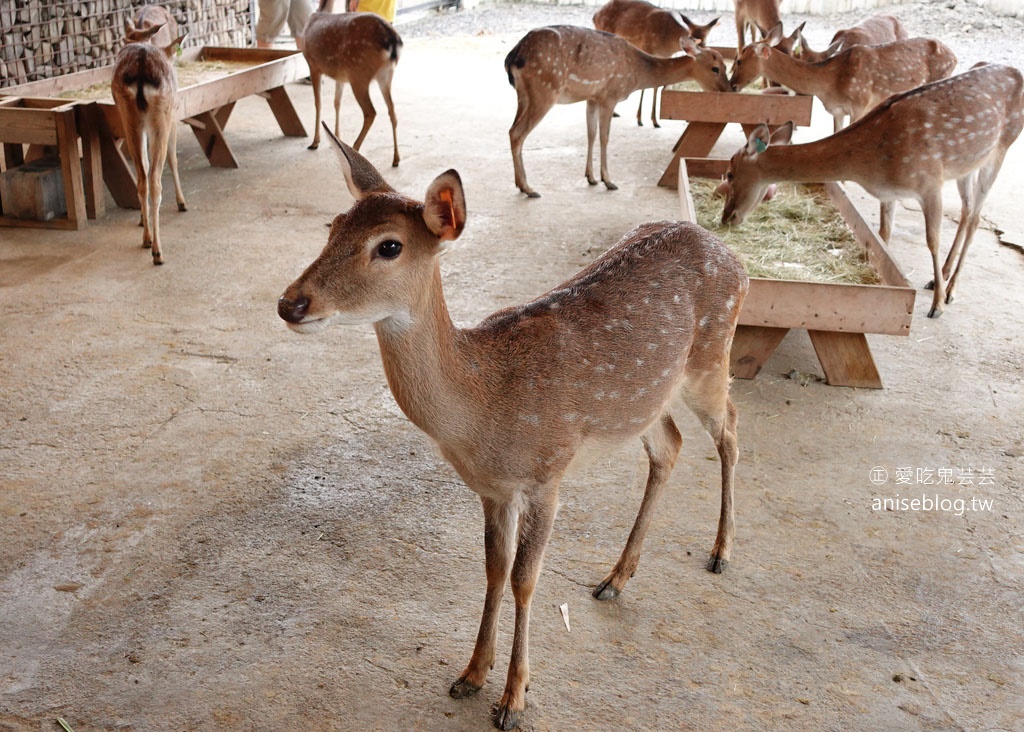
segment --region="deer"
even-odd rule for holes
[[[909,36],[896,16],[884,14],[876,14],[868,17],[852,27],[838,30],[832,38],[828,47],[822,51],[813,51],[807,44],[801,32],[799,42],[800,52],[798,56],[801,60],[811,63],[816,63],[835,55],[840,51],[859,45],[867,46],[884,44],[908,39]]]
[[[747,29],[750,29],[751,42],[756,41],[755,28],[759,31],[762,37],[771,29],[782,23],[779,8],[780,0],[735,0],[735,22],[738,40],[737,51],[743,48],[746,44],[745,38]]]
[[[391,94],[391,84],[403,45],[401,37],[390,23],[375,13],[361,12],[332,13],[333,0],[320,0],[319,10],[310,16],[303,35],[302,52],[309,67],[316,112],[314,135],[308,149],[316,150],[320,143],[321,107],[321,81],[324,75],[335,81],[334,107],[335,113],[334,135],[340,136],[340,104],[344,82],[349,84],[363,114],[363,124],[353,146],[359,150],[376,116],[376,111],[370,97],[369,88],[371,81],[376,81],[386,104],[392,128],[393,146],[393,167],[398,167],[400,160],[397,138],[397,119]]]
[[[315,333],[332,323],[374,325],[387,382],[400,409],[431,439],[467,486],[478,495],[483,507],[486,587],[482,617],[471,658],[448,692],[457,699],[478,693],[495,661],[499,615],[506,584],[510,584],[515,606],[514,636],[504,692],[494,714],[495,726],[508,731],[522,721],[529,682],[528,640],[531,604],[557,509],[559,483],[582,451],[640,437],[649,459],[649,473],[639,512],[619,560],[591,594],[601,602],[618,597],[635,571],[655,507],[679,455],[682,439],[668,407],[679,396],[713,438],[721,461],[721,508],[717,536],[706,569],[720,574],[729,563],[734,536],[733,484],[738,453],[737,412],[729,395],[730,348],[749,281],[741,263],[713,234],[690,222],[642,223],[579,273],[530,302],[495,312],[473,328],[454,327],[445,300],[438,258],[464,230],[467,216],[465,193],[457,170],[442,172],[428,185],[423,202],[397,192],[364,157],[331,135],[354,205],[334,219],[325,249],[281,295],[277,313],[294,332]]]
[[[875,46],[854,46],[817,64],[808,63],[781,52],[774,47],[780,39],[779,29],[774,29],[766,39],[744,47],[736,60],[730,81],[737,91],[761,77],[775,81],[798,93],[811,94],[819,98],[833,118],[834,132],[842,129],[847,115],[854,121],[888,97],[949,76],[956,67],[958,57],[946,46],[936,39],[916,38]]]
[[[886,242],[890,240],[895,200],[913,197],[920,202],[924,216],[927,245],[933,261],[933,280],[925,287],[934,291],[928,318],[941,317],[944,304],[951,304],[968,249],[979,223],[981,208],[997,176],[1008,148],[1018,137],[1024,124],[1024,77],[1018,69],[996,64],[980,64],[965,72],[892,97],[854,123],[828,138],[799,145],[773,145],[765,125],[752,130],[745,146],[732,156],[726,178],[728,190],[722,216],[723,225],[741,225],[769,183],[787,180],[806,182],[854,181],[881,201],[879,237]],[[943,182],[956,179],[962,205],[956,234],[943,266],[939,266]]]
[[[706,40],[710,32],[720,19],[716,17],[707,24],[699,25],[677,11],[664,9],[644,0],[611,0],[596,12],[592,19],[597,30],[619,35],[643,51],[654,56],[671,57],[680,52],[682,39],[690,37],[700,46],[706,46]],[[653,97],[651,113],[651,120],[654,127],[660,127],[657,112],[658,88],[652,90]],[[637,124],[642,127],[643,88],[641,89],[637,113]]]
[[[168,46],[178,34],[177,21],[165,7],[158,5],[143,5],[137,10],[132,18],[126,18],[124,22],[126,42],[134,42],[147,41],[159,48]],[[146,31],[154,27],[158,27],[158,32],[152,36],[146,35]]]
[[[171,60],[175,50],[185,38],[182,34],[163,47],[156,47],[149,41],[158,35],[164,26],[154,25],[137,33],[137,40],[128,42],[118,53],[112,72],[111,93],[122,123],[125,144],[134,163],[143,231],[143,248],[150,248],[155,266],[164,263],[160,237],[159,210],[162,198],[161,177],[166,160],[171,170],[178,210],[184,212],[187,208],[178,173],[176,150],[177,133],[174,114],[177,92],[177,80]]]
[[[618,189],[610,178],[607,167],[607,145],[615,104],[639,89],[661,86],[691,79],[708,91],[730,91],[724,59],[716,50],[699,48],[691,38],[683,39],[682,46],[688,55],[670,58],[659,58],[646,53],[619,36],[582,27],[559,25],[534,29],[527,33],[508,54],[504,62],[509,82],[516,91],[518,103],[516,115],[509,131],[516,186],[530,198],[540,197],[527,183],[522,157],[522,146],[527,136],[555,104],[586,101],[588,144],[585,177],[590,185],[596,185],[592,164],[595,133],[600,130],[600,178],[608,190]]]

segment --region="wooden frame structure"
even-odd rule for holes
[[[257,95],[266,99],[284,135],[304,138],[307,134],[284,86],[308,75],[308,67],[301,52],[289,50],[217,47],[209,46],[187,50],[180,58],[184,61],[220,61],[252,64],[222,77],[179,88],[176,107],[176,119],[190,126],[211,165],[218,167],[238,167],[238,162],[230,148],[224,130],[237,101],[246,96]],[[52,100],[67,105],[76,103],[76,123],[83,140],[98,141],[103,179],[119,208],[139,208],[134,168],[121,145],[124,135],[119,115],[112,100],[74,100],[73,93],[97,84],[110,83],[113,67],[109,66],[4,89],[2,93],[19,96],[34,95],[50,97],[71,93],[71,99]],[[86,185],[85,205],[103,215],[103,187],[90,188]],[[0,142],[9,134],[4,118],[0,118]],[[11,221],[16,225],[34,225],[38,222]]]
[[[827,183],[823,186],[857,240],[864,248],[870,265],[879,276],[880,285],[862,285],[751,278],[749,291],[741,312],[731,354],[732,373],[736,378],[753,379],[790,330],[799,327],[807,331],[828,384],[836,386],[883,388],[865,333],[909,336],[916,294],[885,245],[863,219],[838,183]],[[684,160],[679,166],[677,183],[684,218],[693,220],[687,165]],[[727,169],[728,161],[706,161],[701,164],[706,177],[720,177]]]

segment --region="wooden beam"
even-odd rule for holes
[[[864,334],[808,330],[811,341],[825,374],[827,383],[834,386],[882,389],[883,385]]]
[[[790,329],[786,328],[762,327],[742,325],[737,325],[730,356],[732,374],[735,378],[752,379],[756,376],[781,342]]]

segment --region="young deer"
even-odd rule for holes
[[[957,58],[948,47],[935,39],[917,38],[875,46],[854,46],[819,63],[812,64],[783,53],[774,47],[781,38],[781,29],[774,29],[765,40],[748,45],[742,49],[734,65],[731,83],[738,90],[763,76],[799,93],[813,95],[819,98],[834,119],[834,131],[840,130],[848,114],[853,122],[888,97],[949,76],[956,66]]]
[[[782,23],[779,8],[780,0],[735,0],[735,22],[738,40],[737,52],[746,45],[745,36],[749,27],[751,43],[756,41],[755,28],[759,31],[762,37],[771,29]]]
[[[124,46],[117,55],[112,73],[111,92],[124,128],[125,142],[135,166],[143,232],[143,247],[152,249],[153,264],[163,264],[159,222],[159,209],[162,198],[161,177],[166,159],[171,169],[179,212],[187,210],[179,178],[176,155],[176,127],[174,113],[178,83],[170,58],[185,36],[176,37],[168,46],[156,47],[148,41],[160,32],[162,26],[152,26],[136,34],[137,40]]]
[[[841,29],[835,33],[829,45],[824,51],[816,52],[810,49],[801,33],[800,44],[801,52],[797,55],[800,59],[809,63],[817,63],[851,47],[860,45],[865,46],[886,44],[905,39],[909,37],[898,18],[892,15],[876,14],[866,18],[850,28]]]
[[[314,332],[330,322],[374,325],[389,386],[402,411],[437,443],[441,452],[483,503],[487,585],[483,614],[472,657],[449,691],[456,699],[478,692],[495,660],[498,617],[505,586],[510,580],[515,604],[515,629],[505,690],[494,723],[506,731],[519,724],[529,683],[528,634],[531,602],[556,512],[560,480],[582,448],[641,437],[651,463],[645,494],[631,534],[616,565],[592,593],[600,601],[617,596],[635,571],[653,510],[678,457],[682,439],[669,411],[670,400],[681,396],[715,441],[721,461],[721,516],[708,570],[720,573],[729,561],[734,532],[733,483],[737,458],[736,411],[729,397],[729,351],[749,281],[740,262],[712,235],[695,224],[672,222],[642,224],[582,272],[530,303],[496,312],[474,328],[456,329],[446,308],[438,259],[447,243],[461,235],[467,218],[463,188],[454,169],[441,174],[428,187],[424,204],[394,191],[362,156],[333,138],[338,143],[342,168],[355,204],[334,220],[326,249],[280,297],[277,313],[298,333]]]
[[[163,48],[171,44],[177,36],[178,27],[175,19],[165,7],[157,5],[142,5],[135,13],[132,19],[125,18],[125,37],[127,42],[137,42],[146,41],[159,48]],[[150,36],[145,33],[154,26],[159,28],[155,35]]]
[[[698,45],[705,46],[707,37],[720,18],[716,18],[704,25],[698,25],[677,11],[661,8],[644,0],[611,0],[596,12],[592,19],[597,30],[615,34],[622,37],[643,51],[654,56],[671,57],[681,52],[683,39],[692,38]],[[660,127],[657,115],[658,88],[652,90],[651,120],[654,127]],[[642,127],[642,106],[644,89],[641,90],[636,122]]]
[[[316,111],[314,137],[308,149],[317,149],[320,142],[321,112],[321,80],[324,75],[336,81],[334,100],[335,119],[334,134],[339,137],[340,107],[343,84],[348,82],[363,113],[363,126],[354,143],[354,149],[359,149],[375,118],[376,111],[370,97],[369,86],[371,81],[376,81],[387,106],[393,133],[393,166],[398,166],[400,160],[397,141],[397,119],[391,95],[392,78],[403,46],[402,39],[392,25],[376,14],[367,12],[349,12],[337,15],[331,13],[332,0],[321,0],[319,10],[311,15],[304,31],[302,52],[309,66]]]
[[[618,188],[611,182],[607,167],[607,143],[615,104],[637,90],[670,84],[693,78],[705,90],[730,91],[724,59],[715,50],[699,48],[691,38],[683,39],[683,50],[694,55],[660,59],[644,52],[622,38],[611,34],[575,26],[550,26],[530,30],[508,54],[504,63],[510,84],[515,88],[518,100],[517,112],[509,133],[517,187],[530,197],[540,197],[528,184],[522,158],[522,147],[526,137],[556,103],[587,102],[588,149],[585,175],[590,185],[596,185],[592,164],[595,133],[600,126],[600,165],[601,179],[609,191]]]
[[[1024,79],[1017,68],[981,64],[962,74],[895,96],[835,135],[814,142],[792,146],[771,145],[764,125],[752,131],[746,146],[733,155],[727,176],[728,192],[721,223],[740,225],[770,183],[787,180],[814,182],[845,180],[856,182],[881,201],[880,237],[887,242],[891,234],[894,203],[898,198],[916,198],[923,207],[927,244],[933,260],[933,302],[928,317],[940,317],[944,303],[951,303],[962,266],[979,222],[981,207],[999,171],[1006,152],[1024,127]],[[959,225],[945,264],[939,268],[943,181],[956,179],[962,203]]]

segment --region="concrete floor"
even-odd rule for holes
[[[340,328],[307,338],[294,335],[275,315],[276,298],[326,243],[326,223],[351,204],[331,151],[281,136],[263,100],[240,101],[226,130],[242,168],[213,170],[183,127],[179,152],[189,212],[178,214],[167,194],[163,215],[166,266],[152,267],[132,211],[116,210],[79,233],[4,229],[0,238],[0,730],[53,730],[60,716],[78,732],[90,730],[483,730],[502,688],[511,635],[511,605],[506,601],[495,671],[477,698],[455,702],[445,692],[470,655],[484,593],[479,502],[396,407],[385,385],[371,328]],[[971,252],[958,300],[939,321],[924,318],[931,296],[920,290],[910,337],[869,337],[886,388],[878,392],[829,387],[809,377],[818,370],[806,333],[791,333],[757,379],[732,385],[740,419],[736,547],[728,573],[715,577],[702,569],[714,536],[719,499],[714,447],[688,413],[680,413],[684,452],[654,523],[639,570],[620,599],[600,604],[588,592],[615,561],[639,505],[646,465],[639,442],[599,458],[567,480],[534,607],[527,729],[1024,730],[1024,579],[1023,256],[982,230]],[[526,201],[514,189],[506,134],[516,106],[500,61],[519,34],[409,40],[395,82],[402,164],[392,171],[387,116],[379,118],[363,149],[396,188],[419,198],[436,174],[455,166],[466,184],[470,223],[442,265],[450,310],[462,325],[544,291],[598,255],[639,222],[678,216],[676,195],[654,186],[683,123],[637,129],[630,100],[612,129],[610,166],[620,191],[588,187],[583,180],[584,114],[580,105],[556,108],[527,141],[526,167],[543,199]],[[918,288],[930,273],[919,213],[900,208],[892,251]],[[989,216],[1017,215],[1024,144],[1017,142],[992,195]],[[950,510],[874,511],[875,500],[924,495],[950,501]],[[289,87],[307,129],[313,118],[310,86]],[[351,94],[343,107],[345,137],[359,129]],[[875,466],[887,468],[890,481],[876,486],[868,477]],[[990,510],[955,510],[974,498],[992,502]],[[875,222],[876,205],[860,195],[863,214]],[[571,632],[557,609],[569,605]],[[734,131],[721,154],[742,141]]]

